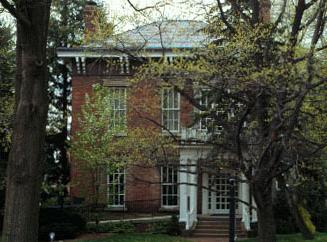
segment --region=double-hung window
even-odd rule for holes
[[[109,174],[108,174],[107,178],[108,192],[108,203],[109,207],[122,207],[124,206],[125,198],[125,169],[117,169],[116,171]]]
[[[161,105],[162,117],[162,125],[167,129],[172,132],[179,132],[180,128],[180,94],[172,88],[164,88],[162,91]]]
[[[212,118],[207,116],[206,112],[210,111],[208,107],[209,107],[208,96],[207,97],[207,92],[203,91],[201,91],[200,96],[199,104],[207,110],[205,111],[199,111],[200,116],[199,123],[199,129],[205,131],[207,131],[210,124],[211,121],[212,123]]]
[[[120,126],[120,127],[124,127],[126,126],[127,114],[127,91],[126,87],[110,87],[109,90],[109,96],[112,109],[112,121],[113,127]]]
[[[178,172],[174,167],[170,166],[163,166],[165,167],[161,167],[161,202],[163,207],[173,207],[178,205]]]
[[[214,103],[209,102],[208,91],[209,90],[201,90],[200,95],[199,104],[206,110],[202,111],[199,111],[200,118],[199,119],[199,129],[203,131],[212,131],[217,134],[221,134],[223,130],[223,126],[215,124],[212,122],[216,122],[211,116],[211,112],[215,112],[216,116],[221,117],[225,114],[225,112],[222,108],[218,108],[218,107],[219,106]]]

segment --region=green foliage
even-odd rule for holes
[[[167,220],[166,221],[162,221],[154,222],[150,224],[147,230],[147,232],[155,234],[168,234],[169,226],[170,228],[171,221]]]
[[[311,216],[307,209],[306,210],[303,206],[299,205],[298,208],[300,216],[302,217],[305,225],[311,234],[315,234],[316,230],[316,228],[314,224],[313,224],[311,220]]]
[[[124,123],[115,121],[115,113],[113,109],[115,94],[111,93],[108,89],[104,88],[99,85],[94,85],[92,96],[86,95],[86,102],[81,109],[81,114],[79,120],[79,130],[75,133],[71,143],[71,151],[74,158],[81,161],[85,161],[86,168],[94,169],[104,165],[110,170],[118,168],[124,164],[118,164],[114,158],[114,162],[113,162],[109,147],[110,147],[116,137],[121,134],[124,134],[126,130]]]
[[[39,238],[44,240],[44,241],[48,240],[49,232],[56,232],[56,239],[69,239],[74,238],[80,233],[85,231],[86,225],[86,221],[79,215],[68,210],[58,209],[40,209],[39,228]]]
[[[276,223],[276,232],[279,234],[289,234],[298,232],[298,230],[296,226],[295,220],[290,211],[286,197],[284,192],[279,192],[276,194],[276,198],[274,201],[274,215]]]
[[[277,236],[277,242],[302,242],[307,241],[309,240],[304,240],[300,234],[289,234],[287,235],[281,235]],[[327,234],[325,233],[318,233],[313,240],[311,240],[309,241],[316,242],[323,242],[327,240]],[[245,242],[256,242],[259,240],[255,239],[246,239],[242,241]]]
[[[147,230],[148,233],[159,234],[168,234],[174,236],[180,235],[181,233],[179,224],[178,219],[176,215],[172,215],[171,219],[170,220],[166,220],[151,222],[149,222]]]
[[[110,233],[108,232],[115,233],[131,233],[135,232],[135,226],[133,223],[129,222],[111,222],[113,223],[107,222],[109,223],[101,223],[99,224],[91,223],[87,225],[87,231],[91,232],[104,233]]]
[[[14,42],[13,37],[12,26],[6,24],[0,21],[0,118],[0,184],[0,194],[4,188],[4,180],[5,172],[11,140],[12,122],[13,118],[14,106],[14,86],[13,84],[15,67],[14,65],[15,61],[14,54],[15,54],[14,47]],[[3,204],[1,200],[5,197],[0,198],[0,207],[1,209]]]
[[[6,24],[0,21],[0,95],[0,117],[1,115],[0,124],[0,150],[3,152],[8,151],[10,144],[11,128],[11,124],[13,113],[13,107],[14,103],[13,94],[14,66],[15,61],[14,56],[14,42],[13,37],[12,26]]]
[[[55,198],[60,205],[67,194],[66,185],[69,181],[69,167],[67,155],[68,119],[70,115],[71,97],[71,71],[62,60],[57,57],[57,47],[77,46],[82,42],[84,30],[83,11],[86,0],[53,0],[52,2],[49,23],[47,50],[49,77],[48,81],[49,89],[49,105],[47,131],[46,146],[46,162],[43,170],[44,176],[42,185],[41,202],[47,202],[46,200]]]

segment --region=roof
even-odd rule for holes
[[[138,27],[132,30],[127,31],[117,35],[107,40],[105,44],[93,43],[83,46],[75,48],[70,48],[62,47],[58,48],[58,56],[64,57],[75,56],[83,52],[84,56],[98,55],[96,52],[104,54],[111,50],[124,49],[152,51],[150,50],[175,49],[190,49],[204,46],[208,42],[208,37],[203,30],[207,24],[201,21],[187,20],[167,20],[160,22],[156,22]],[[114,53],[110,51],[112,55]]]
[[[208,38],[208,36],[202,31],[207,25],[203,22],[199,21],[187,20],[168,20],[161,22],[156,22],[146,25],[141,26],[137,28],[123,33],[117,36],[116,44],[119,45],[116,47],[124,47],[150,49],[183,49],[201,47]],[[107,44],[111,44],[115,43],[114,40],[109,40]]]

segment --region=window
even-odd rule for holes
[[[125,196],[125,170],[123,169],[118,169],[116,172],[109,174],[107,178],[108,186],[108,205],[111,207],[122,207],[124,206]]]
[[[173,206],[177,206],[178,204],[178,183],[177,185],[178,179],[178,172],[175,168],[171,166],[166,166],[168,167],[161,167],[161,196],[162,206],[166,207]]]
[[[127,103],[126,105],[127,94],[127,90],[126,87],[111,87],[110,89],[109,87],[110,100],[111,98],[110,102],[112,106],[113,114],[112,121],[113,119],[113,127],[120,125],[126,126]]]
[[[199,114],[202,115],[199,120],[199,129],[202,130],[208,130],[209,125],[212,120],[213,119],[207,116],[204,116],[205,111],[199,111]],[[208,108],[208,97],[206,92],[202,91],[201,91],[199,103],[202,106],[206,108]]]
[[[166,128],[172,132],[179,132],[180,126],[180,96],[178,92],[171,88],[164,88],[162,91],[162,123]]]
[[[199,110],[200,117],[199,120],[199,129],[203,131],[210,131],[220,135],[223,131],[223,127],[222,125],[218,125],[214,124],[220,119],[223,119],[225,113],[224,109],[220,107],[216,104],[211,102],[209,102],[209,98],[208,96],[209,90],[202,90],[201,92],[200,90],[200,95],[199,104],[205,108],[207,110],[203,111]],[[215,111],[215,116],[219,119],[217,120],[216,120],[211,116],[213,111],[214,113]]]

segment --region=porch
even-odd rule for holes
[[[185,145],[180,148],[179,195],[179,221],[185,224],[185,230],[193,230],[197,224],[199,217],[223,217],[225,218],[229,216],[229,198],[230,184],[229,180],[231,176],[236,176],[236,172],[232,171],[223,170],[219,173],[212,169],[217,169],[217,166],[212,167],[204,165],[200,162],[206,160],[212,147],[201,145]],[[242,224],[246,231],[250,230],[250,223],[257,221],[256,213],[255,210],[249,208],[248,204],[255,206],[253,199],[251,199],[249,187],[247,183],[243,182],[236,182],[235,185],[236,211],[236,217]],[[243,175],[238,174],[239,180],[245,180]]]

